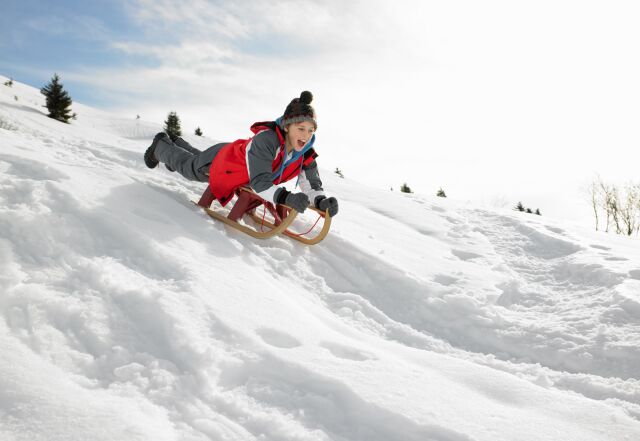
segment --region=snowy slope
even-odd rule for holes
[[[147,170],[141,155],[160,126],[73,104],[80,118],[69,126],[47,118],[39,91],[16,82],[12,88],[0,86],[0,440],[492,440],[640,440],[640,245],[637,240],[588,231],[558,220],[468,206],[451,200],[375,190],[323,170],[324,187],[339,199],[341,211],[327,240],[311,248],[282,237],[260,242],[215,222],[191,203],[204,188],[162,168]],[[186,136],[203,148],[215,141]]]

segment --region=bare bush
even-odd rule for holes
[[[593,209],[596,222],[596,230],[599,230],[599,225],[602,213],[604,215],[605,227],[605,231],[609,232],[610,228],[614,228],[617,234],[624,234],[630,236],[634,233],[638,234],[640,230],[640,184],[635,184],[630,182],[621,188],[614,184],[604,182],[599,176],[596,176],[588,188],[589,195],[589,199]]]

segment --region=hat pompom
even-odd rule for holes
[[[313,98],[313,96],[311,92],[307,91],[303,91],[300,96],[300,102],[304,104],[309,104],[312,102]]]
[[[280,126],[284,128],[293,123],[298,123],[304,121],[312,122],[315,128],[317,129],[317,124],[315,112],[313,108],[310,104],[313,99],[312,93],[308,91],[303,91],[298,98],[293,99],[286,108],[284,113],[279,122]]]

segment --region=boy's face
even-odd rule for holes
[[[286,130],[286,140],[289,146],[297,151],[301,151],[306,144],[311,138],[315,130],[314,124],[308,121],[302,121],[304,122],[294,123],[289,125]]]

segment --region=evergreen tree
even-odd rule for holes
[[[522,203],[520,202],[518,202],[517,207],[516,205],[515,209],[521,212],[524,212],[525,210],[525,209]]]
[[[12,87],[13,85],[13,81],[14,80],[10,79],[5,82],[4,83],[5,86]]]
[[[445,198],[447,197],[446,194],[442,188],[440,188],[436,195],[436,196]]]
[[[180,120],[176,112],[170,112],[165,123],[164,131],[169,135],[172,140],[174,140],[182,135],[181,131]]]
[[[539,209],[536,209],[535,214],[537,215],[541,215],[541,213]]]
[[[55,73],[50,82],[41,89],[41,93],[46,96],[46,106],[49,112],[49,117],[63,122],[68,123],[68,120],[76,117],[76,114],[70,114],[71,110],[72,99],[64,89],[59,77],[57,73]]]
[[[531,208],[526,208],[526,213],[530,214],[534,214],[533,213]]]
[[[195,135],[200,136],[204,135],[203,134],[202,129],[201,131],[200,127],[197,127],[195,131]]]
[[[344,178],[344,177],[341,171],[337,166],[334,173],[336,173],[339,177]]]
[[[400,191],[406,193],[413,193],[410,187],[405,183],[404,182],[400,188]]]

